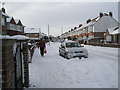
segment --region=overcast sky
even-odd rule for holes
[[[22,22],[26,27],[35,28],[41,28],[41,31],[44,33],[48,34],[48,31],[47,27],[49,23],[50,29],[50,34],[56,36],[61,34],[61,27],[63,27],[63,32],[70,30],[70,29],[75,27],[79,25],[80,24],[84,24],[88,18],[94,18],[98,16],[100,12],[107,13],[112,12],[113,14],[113,16],[117,21],[118,17],[118,3],[116,2],[6,2],[5,6],[4,6],[6,9],[6,13],[11,16],[12,16],[16,19],[20,19]]]

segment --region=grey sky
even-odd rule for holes
[[[28,27],[41,28],[42,32],[47,34],[47,26],[49,23],[50,27],[50,34],[54,35],[56,36],[61,34],[61,27],[63,27],[63,32],[67,31],[72,28],[79,25],[80,24],[84,24],[88,18],[94,18],[99,15],[99,12],[107,13],[112,12],[113,14],[113,16],[117,21],[118,17],[118,3],[116,2],[7,2],[5,6],[7,14],[14,17],[15,18],[21,19],[21,20],[26,27]]]

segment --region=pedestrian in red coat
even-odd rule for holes
[[[44,51],[46,47],[45,42],[46,44],[45,39],[44,41],[42,37],[38,43],[38,47],[40,47],[40,52],[41,56],[44,56]]]

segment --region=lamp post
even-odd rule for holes
[[[49,25],[48,26],[48,34],[49,46],[50,44],[50,36]]]
[[[41,37],[41,28],[39,28],[39,40]]]

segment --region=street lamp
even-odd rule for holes
[[[41,28],[39,28],[39,40],[41,37]]]
[[[49,28],[49,24],[48,27],[48,34],[49,46],[50,44],[50,35]]]

